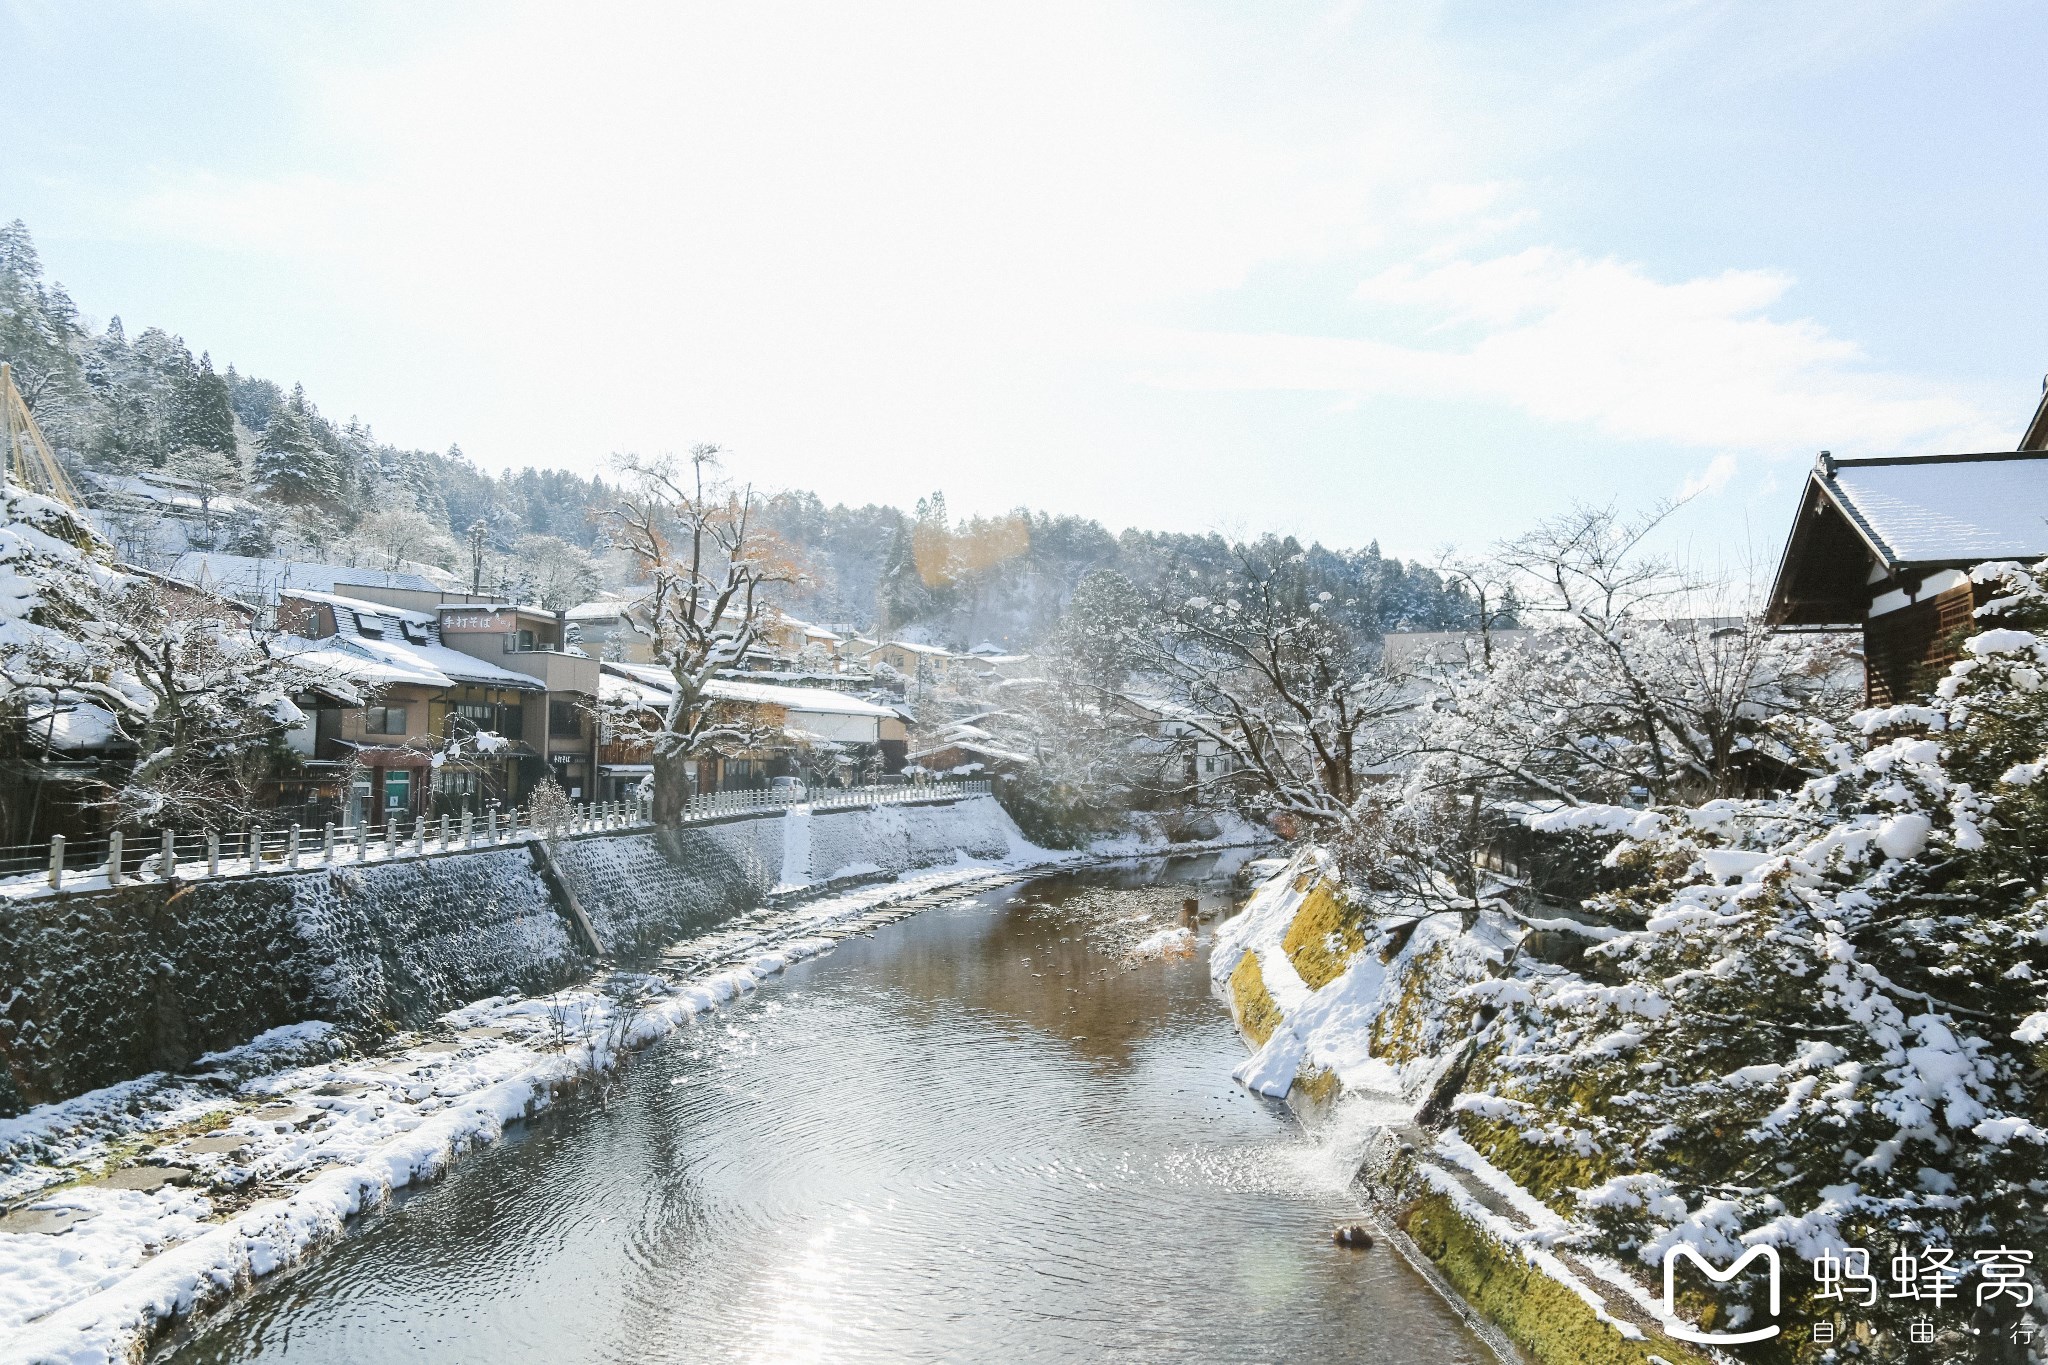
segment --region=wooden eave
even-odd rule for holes
[[[1894,571],[1898,566],[1874,531],[1837,495],[1821,469],[1811,472],[1776,574],[1765,617],[1767,625],[1783,628],[1857,625],[1865,619],[1870,598],[1869,571],[1874,564]]]
[[[2044,382],[2042,398],[2034,414],[2016,448],[2020,451],[2039,451],[2048,450],[2048,382]]]

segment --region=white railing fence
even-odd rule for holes
[[[531,808],[386,821],[381,824],[216,831],[164,831],[134,836],[121,831],[68,845],[65,836],[55,836],[45,845],[19,845],[0,850],[0,884],[16,894],[175,879],[187,881],[430,856],[478,847],[653,827],[651,801],[638,796],[617,801],[568,805],[537,821]],[[829,809],[948,800],[992,794],[988,780],[946,781],[866,787],[735,791],[702,794],[688,799],[682,818],[685,823],[706,822],[735,815],[795,808]]]

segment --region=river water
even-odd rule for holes
[[[1358,1215],[1345,1153],[1306,1137],[1286,1114],[1229,1082],[1243,1049],[1196,956],[1130,961],[1123,950],[1174,917],[1210,861],[1050,877],[921,914],[853,939],[634,1059],[618,1095],[569,1101],[380,1213],[304,1269],[269,1285],[179,1349],[175,1361],[387,1362],[904,1361],[1182,1361],[1335,1360],[1442,1365],[1493,1359],[1427,1285],[1385,1245],[1361,1253],[1332,1245],[1331,1228]],[[1199,892],[1215,910],[1228,895],[1212,884]]]

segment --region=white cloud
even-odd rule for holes
[[[160,319],[251,372],[298,380],[336,413],[360,412],[394,441],[463,447],[485,463],[594,464],[610,451],[726,443],[766,479],[839,497],[904,500],[943,485],[956,509],[998,510],[1023,499],[1146,524],[1200,526],[1231,516],[1316,518],[1325,535],[1436,516],[1427,536],[1462,535],[1453,516],[1525,517],[1507,447],[1534,422],[1611,442],[1670,442],[1709,455],[1794,454],[1961,442],[1981,416],[1945,387],[1873,364],[1852,340],[1788,310],[1792,280],[1773,270],[1662,278],[1623,224],[1585,250],[1528,245],[1560,213],[1551,151],[1642,112],[1629,101],[1715,66],[1703,45],[1750,33],[1751,21],[1709,4],[1458,27],[1434,6],[1339,5],[1318,12],[1058,1],[1022,8],[935,4],[606,5],[562,23],[560,6],[496,0],[426,22],[402,6],[351,12],[347,45],[307,42],[297,19],[273,19],[257,89],[277,89],[293,154],[243,158],[231,128],[107,175],[93,187],[125,186],[122,229],[205,287],[221,318],[253,318],[236,346],[167,311]],[[1381,394],[1443,403],[1440,430],[1379,429]],[[1330,494],[1311,507],[1263,471],[1282,458],[1319,469]],[[1736,53],[1742,69],[1815,23],[1790,10]],[[1395,483],[1420,448],[1445,450],[1431,476],[1460,496]],[[1684,462],[1664,457],[1643,486],[1677,486]],[[1291,391],[1333,400],[1291,405],[1240,396]],[[1523,416],[1523,427],[1470,418],[1477,407]],[[1361,472],[1360,447],[1384,453],[1383,468]]]
[[[1724,453],[1714,457],[1703,471],[1688,478],[1682,486],[1679,496],[1681,500],[1688,500],[1701,495],[1718,493],[1732,480],[1738,469],[1738,462],[1733,455]]]
[[[1872,369],[1859,346],[1809,319],[1772,316],[1793,282],[1778,272],[1733,270],[1674,283],[1661,282],[1634,264],[1539,247],[1496,257],[1394,267],[1363,282],[1357,298],[1376,307],[1359,330],[1380,326],[1381,337],[1277,336],[1184,332],[1163,339],[1163,359],[1146,373],[1156,383],[1191,387],[1328,391],[1357,396],[1383,394],[1500,404],[1549,423],[1582,425],[1617,438],[1808,457],[1818,447],[1864,451],[1998,443],[2003,428],[1941,385]],[[1440,346],[1383,339],[1418,329]]]

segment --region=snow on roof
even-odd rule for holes
[[[438,622],[434,614],[414,611],[385,604],[328,592],[296,588],[288,588],[279,590],[280,599],[315,602],[356,612],[410,622],[417,625],[432,627]]]
[[[972,742],[955,740],[944,742],[908,755],[909,759],[913,761],[949,751],[954,751],[996,761],[1025,765],[1035,762],[1030,755]]]
[[[170,574],[218,591],[227,591],[251,601],[273,603],[281,589],[303,589],[332,594],[347,586],[368,586],[430,592],[442,591],[436,583],[418,574],[190,550],[176,558]]]
[[[58,706],[54,712],[47,706],[30,710],[25,717],[26,733],[30,739],[54,751],[75,752],[100,750],[122,738],[117,719],[111,711],[88,701]]]
[[[708,695],[719,700],[777,706],[796,712],[886,718],[897,714],[892,708],[821,688],[780,686],[715,678],[705,686]],[[673,680],[667,670],[658,666],[605,662],[604,673],[626,679],[658,692],[661,704],[666,702],[673,689]]]
[[[439,643],[436,617],[335,594],[304,590],[288,590],[280,595],[296,600],[320,601],[335,608],[336,635],[298,645],[290,636],[282,640],[302,662],[370,686],[411,685],[438,688],[469,684],[521,690],[546,690],[542,680],[504,668]],[[404,623],[418,639],[365,634],[364,627],[390,629],[385,623]]]
[[[626,599],[597,599],[569,608],[565,614],[570,621],[608,621],[627,614],[633,603]]]
[[[655,709],[665,708],[670,698],[669,690],[629,677],[622,676],[608,670],[601,674],[599,681],[599,697],[604,702],[623,705],[634,705]]]
[[[895,715],[891,708],[824,689],[749,683],[717,678],[707,685],[707,693],[719,699],[782,707],[791,711],[883,718]]]
[[[1892,563],[1937,563],[2039,558],[2048,551],[2048,451],[1862,460],[1840,459],[1816,473],[1836,499]]]
[[[952,652],[944,647],[903,640],[892,640],[876,646],[867,652],[871,653],[885,647],[897,647],[912,653],[943,657],[955,657]]]

